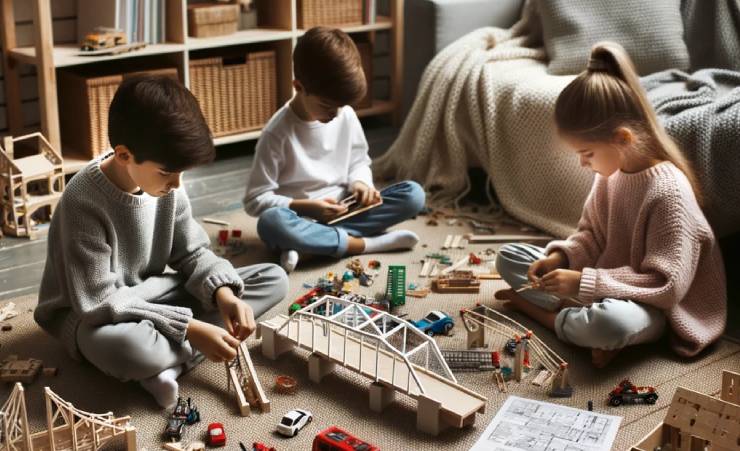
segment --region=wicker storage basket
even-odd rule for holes
[[[261,128],[277,109],[277,88],[276,55],[274,50],[249,53],[238,58],[218,57],[191,60],[189,69],[191,90],[199,102],[207,122],[214,136],[222,136]]]
[[[108,112],[110,104],[118,87],[125,78],[142,73],[164,75],[178,79],[178,73],[176,67],[105,76],[90,76],[82,72],[78,72],[63,70],[58,71],[59,110],[63,112],[60,116],[61,135],[64,152],[88,159],[92,159],[109,149],[108,132]]]
[[[206,4],[194,4],[188,6],[188,35],[192,37],[208,37],[226,35],[234,33],[237,31],[240,18],[239,5],[235,4],[231,4],[221,5],[204,3]]]
[[[297,12],[298,28],[307,29],[317,26],[335,26],[358,25],[363,23],[363,0],[298,0],[297,5]]]

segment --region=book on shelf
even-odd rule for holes
[[[375,24],[377,15],[377,4],[376,0],[364,0],[364,24]]]
[[[126,35],[129,42],[144,42],[150,44],[162,43],[166,41],[166,0],[77,0],[77,17],[78,41],[82,42],[86,34],[91,32],[100,27],[110,28],[122,30]]]

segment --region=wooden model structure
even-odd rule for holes
[[[489,346],[493,352],[502,348],[500,342],[507,339],[516,338],[516,346],[514,360],[514,377],[517,381],[521,381],[524,367],[529,366],[528,362],[530,353],[544,369],[534,380],[535,385],[547,386],[549,395],[555,397],[568,397],[572,395],[573,390],[568,381],[568,363],[524,326],[505,315],[491,308],[480,304],[473,308],[460,310],[460,314],[467,332],[467,348],[477,348],[486,347],[485,334],[486,330],[491,333]]]
[[[636,445],[631,448],[632,451],[651,451],[658,449],[681,451],[703,450],[710,451],[727,451],[740,449],[740,374],[728,371],[723,371],[720,399],[682,387],[677,388],[664,420]]]
[[[0,363],[0,382],[19,382],[29,384],[33,382],[41,371],[43,364],[42,360],[32,359],[28,359],[18,360],[16,355],[11,355]]]
[[[447,365],[434,339],[423,333],[408,322],[383,311],[331,296],[326,296],[289,316],[281,315],[260,323],[257,332],[262,338],[262,353],[271,360],[297,346],[310,350],[309,363],[309,378],[317,383],[338,364],[372,380],[370,387],[370,409],[379,413],[393,401],[396,392],[406,394],[417,401],[417,429],[435,435],[448,426],[459,428],[474,424],[476,413],[484,413],[487,398],[460,385]]]
[[[237,349],[237,357],[232,361],[226,363],[227,377],[227,390],[234,386],[239,409],[241,416],[250,416],[252,406],[259,407],[262,411],[266,413],[270,411],[270,402],[267,398],[258,378],[246,344],[242,342]]]
[[[136,429],[130,425],[130,417],[115,418],[112,413],[100,414],[93,414],[74,408],[72,404],[62,399],[47,387],[45,387],[47,429],[33,434],[29,431],[29,427],[23,385],[17,382],[8,399],[0,410],[0,451],[49,451],[98,450],[116,437],[124,437],[126,451],[136,451]]]
[[[39,232],[34,225],[33,215],[43,212],[46,220],[50,219],[64,189],[65,182],[62,157],[39,132],[15,138],[5,136],[0,153],[0,210],[2,214],[3,232],[15,236],[25,236],[35,240]],[[16,159],[16,143],[34,138],[38,139],[38,150],[36,154]]]
[[[456,270],[446,275],[440,275],[439,277],[432,281],[432,288],[435,292],[442,293],[479,293],[480,289],[480,281],[472,271],[462,270]]]

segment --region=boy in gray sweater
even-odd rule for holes
[[[255,330],[255,318],[285,297],[288,281],[283,269],[270,263],[238,268],[209,251],[209,237],[193,218],[187,194],[180,188],[182,171],[212,161],[215,155],[211,135],[194,96],[178,82],[165,77],[134,77],[123,82],[114,96],[109,113],[109,138],[113,151],[94,160],[71,179],[54,214],[49,232],[47,257],[35,317],[39,325],[62,342],[73,357],[87,360],[106,374],[124,381],[138,381],[162,407],[170,408],[178,399],[177,377],[205,357],[218,363],[235,358],[237,345]]]

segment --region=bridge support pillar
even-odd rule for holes
[[[260,324],[258,327],[262,338],[261,345],[261,350],[263,355],[271,360],[275,360],[282,354],[292,349],[294,345],[288,338],[277,333],[276,329],[271,327]]]
[[[125,442],[127,451],[137,451],[136,429],[131,426],[127,426],[125,430]]]
[[[443,427],[440,416],[440,412],[441,402],[423,395],[419,395],[417,399],[417,429],[422,432],[436,436],[442,431]]]
[[[333,371],[336,365],[335,363],[313,352],[308,358],[309,370],[309,379],[315,383],[320,383],[324,376],[325,376]]]
[[[373,412],[380,413],[391,403],[395,400],[395,390],[380,383],[375,382],[370,385],[369,392],[369,404],[370,408]]]
[[[480,348],[485,347],[485,332],[484,327],[480,325],[475,325],[476,329],[472,331],[470,330],[467,331],[467,349]]]

